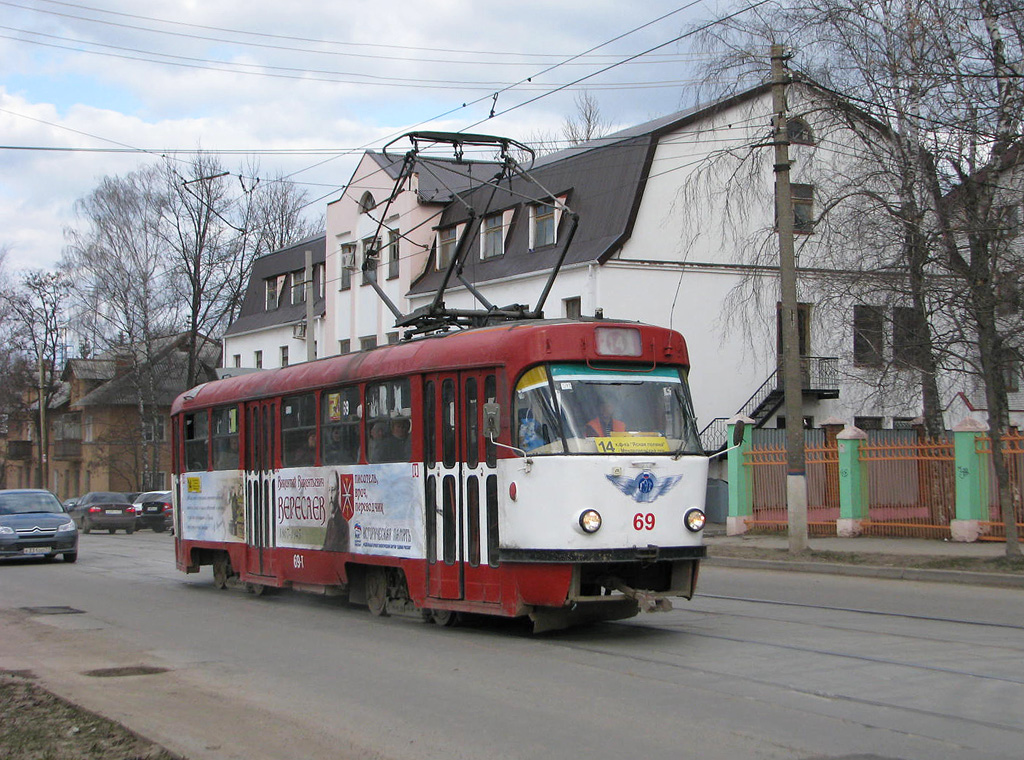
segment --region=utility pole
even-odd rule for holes
[[[781,288],[784,402],[786,425],[788,541],[790,552],[797,553],[808,549],[807,510],[807,492],[803,419],[802,377],[799,340],[796,266],[794,240],[794,215],[790,182],[790,169],[786,88],[789,78],[785,63],[787,56],[782,45],[771,45],[773,107],[774,117],[775,193],[780,260],[780,284]]]

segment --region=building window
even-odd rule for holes
[[[367,336],[360,338],[360,350],[368,350],[373,349],[377,347],[377,340],[376,336]]]
[[[233,365],[236,369],[241,367],[241,355],[236,353],[233,357]]]
[[[457,239],[457,231],[455,227],[451,227],[445,229],[439,230],[438,237],[438,241],[437,270],[443,270],[447,268],[453,257],[456,249]]]
[[[289,364],[289,346],[280,346],[280,367],[287,367]]]
[[[313,272],[314,283],[317,295],[321,299],[325,297],[325,263],[319,263],[314,265]]]
[[[343,355],[347,354],[351,352],[351,339],[338,340],[339,355]]]
[[[254,353],[254,362],[255,368],[259,369],[263,368],[263,350],[256,350]]]
[[[582,316],[581,307],[581,297],[575,297],[563,299],[564,311],[565,317],[568,319],[578,319]]]
[[[787,136],[790,143],[795,144],[813,145],[815,143],[813,132],[807,122],[801,118],[792,118],[787,121]]]
[[[920,369],[925,365],[927,342],[927,327],[917,318],[917,314],[914,309],[907,307],[894,307],[893,312],[893,359],[897,364]]]
[[[481,258],[486,259],[501,256],[504,252],[504,228],[502,215],[498,214],[484,219],[482,224],[481,247]]]
[[[797,308],[798,334],[799,355],[802,357],[810,355],[810,329],[811,303],[798,303]],[[777,302],[777,353],[779,357],[783,356],[784,349],[783,336],[783,311],[782,304]]]
[[[400,266],[399,249],[400,233],[396,230],[389,230],[388,253],[387,257],[388,263],[388,270],[387,279],[398,279],[400,272]]]
[[[791,187],[792,201],[794,217],[794,233],[811,234],[814,230],[813,185],[793,183]]]
[[[380,242],[379,238],[372,238],[367,238],[362,241],[363,256],[362,277],[361,284],[368,284],[372,277],[375,281],[379,254]]]
[[[1018,393],[1020,389],[1021,364],[1017,361],[1011,361],[1004,369],[1004,379],[1007,393]]]
[[[537,249],[555,244],[556,240],[555,209],[553,205],[542,204],[531,206],[531,222],[530,249]]]
[[[348,290],[351,286],[351,273],[355,265],[356,246],[353,244],[345,244],[340,246],[340,280],[339,290]]]
[[[862,430],[879,430],[883,429],[883,418],[875,416],[854,416],[854,426]]]
[[[153,416],[147,421],[143,422],[142,429],[142,439],[146,442],[162,442],[166,440],[166,432],[165,421],[162,416]]]
[[[280,289],[283,285],[287,275],[281,275],[265,279],[265,292],[266,296],[265,303],[265,309],[268,311],[277,309],[279,304]]]
[[[294,305],[304,303],[306,299],[306,293],[305,270],[299,270],[291,273],[291,304]]]
[[[866,305],[854,305],[854,363],[861,366],[880,367],[883,363],[884,316],[882,310],[878,307]]]
[[[394,345],[399,343],[400,336],[397,331],[393,331],[386,334],[388,345]]]
[[[376,202],[371,192],[365,191],[361,197],[359,204],[360,213],[367,213],[376,207]]]

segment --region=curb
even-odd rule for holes
[[[728,557],[706,556],[701,563],[730,568],[799,572],[887,579],[1015,588],[1024,588],[1024,575],[928,569],[815,562],[789,562]]]

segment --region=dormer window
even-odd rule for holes
[[[359,207],[360,213],[367,213],[376,207],[376,202],[372,194],[368,191],[363,193],[363,194],[359,202]]]
[[[531,225],[530,230],[530,249],[536,249],[556,244],[556,211],[554,205],[544,204],[530,206]]]
[[[456,249],[457,239],[457,230],[455,226],[438,230],[437,265],[437,269],[442,270],[447,268],[453,257]]]
[[[484,219],[482,224],[481,243],[481,258],[486,259],[501,256],[504,252],[504,230],[503,217],[501,213]]]

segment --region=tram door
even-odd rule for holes
[[[271,400],[247,405],[245,497],[247,559],[247,571],[252,574],[271,576],[275,572],[272,563],[273,554],[269,550],[276,544],[275,521],[275,487],[274,478],[277,408],[277,401]]]
[[[494,447],[482,437],[482,403],[495,397],[495,374],[493,370],[456,372],[428,376],[424,386],[425,488],[428,595],[435,598],[483,601],[497,594],[490,594],[482,583],[480,570],[496,560],[497,492]]]

